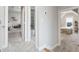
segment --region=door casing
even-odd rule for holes
[[[3,14],[4,12],[4,18],[1,18],[5,20],[3,22],[5,23],[1,25],[3,26],[0,27],[2,29],[3,27],[4,33],[4,37],[5,38],[1,39],[3,44],[1,45],[0,49],[2,49],[8,47],[8,6],[1,6],[0,8],[3,8],[4,10]]]

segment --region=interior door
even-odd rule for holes
[[[8,43],[8,7],[0,6],[0,49],[5,48],[7,47]]]
[[[30,6],[27,7],[26,5],[25,10],[25,41],[31,41],[31,11]]]

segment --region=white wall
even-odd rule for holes
[[[58,11],[60,11],[66,9],[76,7],[74,6],[58,6]]]
[[[39,23],[38,24],[38,32],[37,30],[39,37],[39,48],[40,50],[44,48],[53,48],[53,46],[57,44],[57,38],[58,40],[57,31],[58,31],[57,26],[58,26],[57,21],[58,23],[57,18],[57,8],[55,7],[47,7],[41,6],[43,7],[37,7],[37,19]],[[46,13],[46,14],[45,15],[45,13]]]

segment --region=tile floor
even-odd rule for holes
[[[9,43],[7,48],[0,50],[3,52],[36,52],[37,50],[35,48],[35,42],[34,37],[31,42],[26,42],[23,40],[22,39],[20,34],[18,33],[9,33],[9,40],[8,38]],[[61,35],[61,44],[62,45],[58,46],[51,51],[53,52],[79,52],[79,39],[78,38],[79,36],[76,34],[72,35]]]
[[[61,45],[56,47],[57,48],[53,49],[53,51],[58,52],[79,52],[79,37],[78,39],[79,35],[78,34],[70,35],[63,35],[63,33],[61,37],[62,37]]]
[[[8,34],[9,36],[9,40],[8,38],[9,43],[7,48],[0,50],[3,52],[35,52],[36,51],[35,46],[34,42],[35,43],[34,39],[33,38],[31,42],[26,42],[23,40],[22,39],[20,34],[18,33],[10,33]]]

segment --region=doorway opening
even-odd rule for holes
[[[26,52],[25,51],[27,52],[32,51],[36,51],[35,43],[36,45],[35,40],[35,7],[32,7],[34,6],[27,8],[29,7],[23,6],[8,6],[8,47],[4,49],[2,49],[2,51],[7,52],[24,52],[22,51]],[[25,35],[26,34],[28,35]]]
[[[22,17],[22,8],[24,7],[20,6],[8,6],[8,47],[2,50],[3,51],[8,52],[13,51],[17,52],[15,51],[23,51],[22,48],[22,47],[24,43],[24,39],[23,38],[24,34],[23,33],[22,35],[23,31],[22,27],[23,29],[22,25],[23,27],[22,22],[23,22]]]
[[[77,34],[78,36],[78,16],[79,16],[78,12],[73,11],[75,10],[74,9],[70,9],[72,10],[69,10],[61,12],[60,26],[60,33],[61,37],[60,35],[61,39],[61,40],[65,40],[66,38],[66,42],[68,40],[74,40],[78,37],[74,38]],[[78,7],[77,10],[78,11]],[[75,24],[75,22],[76,22],[76,23]]]
[[[59,12],[59,18],[60,16],[59,21],[59,37],[60,45],[58,46],[56,51],[60,51],[69,52],[74,52],[79,51],[79,29],[78,31],[79,25],[78,27],[79,23],[79,8],[73,8],[69,9],[63,10]]]
[[[22,40],[22,29],[21,28],[22,28],[22,19],[21,19],[21,6],[10,6],[8,7],[8,39],[11,40],[12,39],[12,40]],[[16,39],[14,39],[15,37]],[[13,39],[12,38],[13,38]]]

